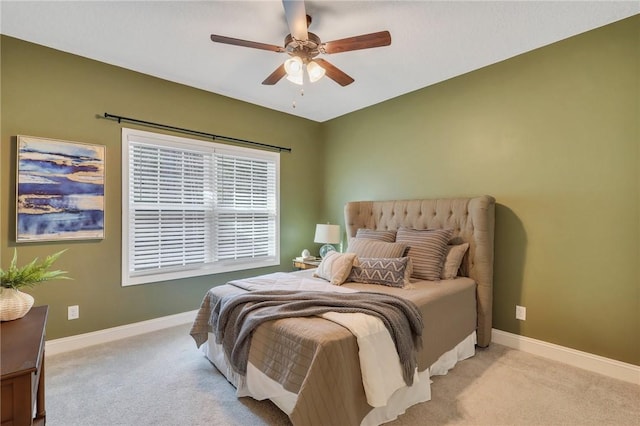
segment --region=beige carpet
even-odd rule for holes
[[[271,403],[236,397],[233,388],[196,348],[188,333],[189,324],[107,344],[48,357],[46,361],[46,399],[47,425],[54,426],[126,425],[231,425],[235,426],[264,425],[289,425],[288,418]],[[640,425],[640,387],[493,344],[487,349],[478,351],[474,358],[459,363],[446,377],[433,377],[432,400],[412,407],[390,425]]]

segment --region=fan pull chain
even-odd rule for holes
[[[292,102],[292,108],[295,109],[296,107],[296,103],[295,98]],[[303,97],[304,95],[304,90],[302,87],[300,90],[300,96]]]

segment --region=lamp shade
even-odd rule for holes
[[[301,74],[297,75],[287,75],[286,79],[298,85],[303,85],[303,75]]]
[[[284,65],[288,80],[296,84],[301,85],[303,84],[303,77],[304,65],[302,59],[299,57],[295,56],[285,61]]]
[[[340,226],[331,224],[317,224],[315,234],[314,241],[315,243],[332,244],[336,244],[340,242]]]
[[[284,65],[285,67],[285,72],[289,75],[301,75],[303,71],[303,62],[300,57],[294,56],[285,61]]]
[[[310,61],[307,65],[307,70],[309,77],[310,82],[315,82],[322,78],[325,74],[325,69],[323,68],[315,62],[314,61]]]

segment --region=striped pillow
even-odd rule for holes
[[[401,228],[397,233],[396,242],[407,244],[408,248],[407,255],[411,258],[413,265],[413,270],[412,277],[415,278],[439,282],[445,257],[447,252],[447,246],[453,232],[451,229],[423,230],[417,230]]]
[[[395,242],[396,238],[396,230],[375,230],[363,228],[359,228],[356,234],[356,238],[363,238],[382,241],[389,242]]]
[[[346,253],[355,253],[360,258],[398,258],[403,256],[407,246],[406,244],[385,242],[362,238],[350,238]]]
[[[410,283],[406,273],[409,263],[409,257],[403,257],[401,258],[362,258],[358,259],[358,264],[353,266],[347,281],[361,283],[378,284],[401,288]]]

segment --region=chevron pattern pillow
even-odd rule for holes
[[[402,257],[400,258],[359,258],[356,265],[353,266],[347,281],[372,284],[379,284],[394,287],[402,288],[409,283],[409,274],[407,274],[407,270],[409,263],[409,257]]]

